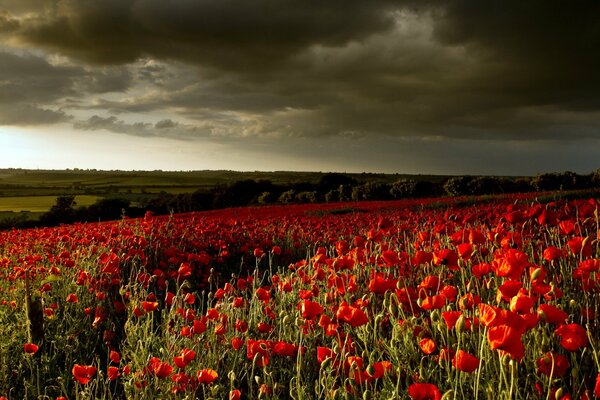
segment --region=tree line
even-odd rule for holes
[[[103,221],[119,219],[124,216],[133,217],[143,216],[148,210],[159,215],[254,205],[383,200],[430,197],[520,193],[536,191],[565,191],[600,188],[600,169],[586,176],[572,172],[546,173],[531,177],[455,176],[438,182],[429,180],[403,179],[390,183],[371,181],[361,182],[350,176],[340,173],[328,173],[323,175],[317,183],[301,182],[286,184],[275,184],[268,180],[244,179],[231,184],[218,186],[189,193],[173,194],[164,192],[151,197],[146,197],[134,203],[130,200],[123,198],[104,198],[92,205],[85,207],[77,207],[74,195],[59,196],[54,206],[37,221],[10,219],[0,223],[0,228],[44,226],[54,226],[66,223]]]

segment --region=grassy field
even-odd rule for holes
[[[100,197],[116,197],[129,199],[134,203],[141,198],[164,192],[174,194],[191,193],[199,189],[209,189],[219,185],[226,185],[245,179],[268,180],[276,184],[288,184],[301,182],[318,183],[325,173],[318,172],[296,172],[284,171],[262,172],[214,171],[120,171],[74,170],[44,170],[0,169],[0,212],[45,212],[54,204],[57,196],[66,195],[76,195],[78,205],[85,206],[92,204]],[[444,180],[444,176],[385,174],[362,173],[360,174],[346,174],[360,182],[375,181],[390,183],[403,179],[425,180],[434,182]]]
[[[20,212],[27,211],[36,213],[37,212],[45,212],[49,210],[51,206],[55,204],[56,200],[56,196],[33,196],[27,197],[0,197],[0,212]],[[78,195],[75,199],[77,206],[88,206],[95,203],[99,198],[98,196],[88,195]]]

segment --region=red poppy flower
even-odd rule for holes
[[[78,298],[76,294],[70,293],[72,294],[67,295],[66,300],[67,302],[72,303],[76,303],[78,302]]]
[[[514,359],[519,361],[523,358],[525,350],[521,339],[522,331],[507,325],[499,325],[491,328],[488,332],[488,340],[492,350],[496,349],[501,350],[509,354]]]
[[[442,395],[438,388],[434,384],[426,383],[412,383],[408,388],[408,393],[412,400],[441,400]]]
[[[591,241],[589,237],[584,237],[578,236],[572,238],[568,240],[567,245],[569,249],[575,256],[579,256],[585,258],[589,258],[592,254],[592,250]]]
[[[443,249],[433,253],[433,261],[435,265],[444,265],[452,269],[458,267],[458,261],[459,257],[457,253],[453,250],[449,249]]]
[[[255,294],[257,298],[265,303],[268,303],[270,299],[270,292],[264,288],[262,287],[261,287],[257,289]]]
[[[419,250],[420,251],[416,251],[411,261],[412,265],[418,266],[419,265],[425,264],[432,261],[433,257],[432,253]]]
[[[143,301],[142,304],[142,308],[148,313],[149,313],[157,309],[159,305],[159,303],[154,301]]]
[[[192,331],[194,334],[198,335],[206,331],[207,329],[207,324],[200,320],[194,320],[193,324]]]
[[[338,307],[336,314],[336,318],[339,320],[347,323],[354,327],[357,327],[365,324],[369,322],[368,318],[364,312],[360,309],[356,307],[350,306],[344,303]]]
[[[231,344],[233,349],[237,351],[238,350],[243,346],[243,341],[242,339],[238,337],[235,337],[231,339]]]
[[[392,363],[388,361],[381,361],[374,363],[372,366],[371,373],[367,372],[370,377],[374,379],[379,379],[382,377],[392,369]]]
[[[556,260],[557,260],[563,257],[563,251],[560,249],[554,246],[549,246],[544,249],[543,254],[543,259],[549,262]]]
[[[33,343],[27,343],[25,344],[24,345],[24,352],[27,354],[33,355],[34,354],[39,350],[39,346]]]
[[[457,321],[462,315],[463,317],[463,312],[461,311],[445,311],[441,313],[441,315],[448,329],[452,329],[454,328]]]
[[[284,341],[279,341],[274,344],[273,349],[273,353],[280,356],[289,357],[295,357],[298,351],[298,346],[290,343],[282,342]]]
[[[599,373],[596,378],[595,386],[594,391],[594,396],[600,398],[600,373]]]
[[[470,243],[462,243],[457,246],[458,255],[459,255],[461,259],[465,260],[469,260],[473,254],[474,252],[474,248],[472,244]]]
[[[534,299],[531,297],[521,293],[519,293],[511,299],[510,304],[510,310],[514,312],[521,313],[528,313],[533,307],[534,303]]]
[[[382,252],[382,257],[387,266],[391,266],[398,265],[400,264],[400,260],[398,256],[398,253],[395,252],[390,250],[387,250]]]
[[[552,305],[548,304],[540,304],[537,310],[538,314],[542,320],[548,323],[555,324],[562,324],[566,321],[568,317],[567,313]]]
[[[107,370],[107,376],[110,381],[113,381],[117,379],[121,375],[119,370],[118,367],[113,366],[109,366]]]
[[[370,280],[368,288],[371,293],[379,294],[383,294],[388,291],[394,291],[396,288],[398,280],[393,278],[387,278],[384,274],[378,273]]]
[[[317,316],[322,314],[324,310],[322,306],[318,303],[312,301],[304,300],[300,305],[301,314],[303,318],[310,319],[314,318]]]
[[[441,309],[442,308],[446,305],[446,299],[447,298],[442,295],[435,295],[431,296],[428,296],[423,299],[421,303],[421,308],[425,310]]]
[[[75,364],[72,369],[72,373],[77,382],[84,385],[88,383],[91,379],[91,378],[95,376],[97,370],[95,366],[84,366],[77,364]]]
[[[239,389],[233,389],[235,390],[231,390],[228,395],[228,400],[240,400],[241,398],[242,393],[241,392]]]
[[[153,356],[149,361],[150,370],[153,374],[159,378],[163,379],[169,376],[173,372],[173,368],[169,363],[163,362],[159,359]]]
[[[456,353],[452,361],[452,365],[457,369],[464,372],[470,373],[476,370],[479,366],[480,360],[476,357],[467,352],[466,352],[461,349],[459,349]]]
[[[471,269],[472,274],[478,279],[480,279],[484,276],[492,272],[492,268],[490,264],[486,263],[480,263],[482,264],[477,264],[472,266]]]
[[[260,333],[269,333],[273,330],[273,326],[270,324],[262,322],[260,322],[257,324],[257,328]]]
[[[487,327],[491,327],[496,325],[500,317],[500,309],[497,307],[489,305],[481,302],[478,306],[479,316],[479,320],[483,325]]]
[[[187,293],[184,297],[184,301],[186,304],[190,304],[190,305],[195,303],[195,296],[191,293]]]
[[[559,354],[555,354],[548,352],[543,356],[536,361],[538,368],[538,373],[541,373],[552,378],[559,378],[564,376],[566,372],[569,367],[569,362],[567,358]]]
[[[562,347],[569,351],[576,351],[588,345],[588,341],[587,334],[586,330],[581,325],[574,323],[560,326],[555,330],[555,334],[561,338],[561,342],[560,343]]]
[[[215,370],[211,369],[204,369],[199,371],[198,370],[197,376],[198,382],[201,384],[209,384],[213,382],[218,378],[218,374]]]
[[[109,358],[112,363],[116,363],[118,364],[121,360],[121,355],[117,352],[113,350],[111,350],[109,354]]]
[[[497,275],[503,277],[507,277],[514,280],[519,280],[528,264],[528,256],[523,252],[512,248],[502,252],[495,254],[495,258],[492,263],[492,268]]]
[[[437,351],[437,346],[435,342],[430,338],[424,338],[419,341],[419,347],[424,354],[429,355]]]
[[[331,358],[335,358],[335,354],[332,349],[326,347],[322,347],[321,346],[317,347],[317,360],[319,363],[323,363],[326,359]]]

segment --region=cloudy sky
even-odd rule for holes
[[[294,170],[515,175],[567,170],[588,174],[600,166],[600,2],[593,0],[369,0],[0,0],[0,167],[50,168]]]

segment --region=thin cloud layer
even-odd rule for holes
[[[0,4],[0,64],[0,124],[29,125],[68,123],[76,130],[113,132],[140,137],[164,137],[186,140],[236,141],[293,153],[301,146],[283,146],[283,140],[305,139],[314,143],[325,138],[348,148],[357,143],[367,152],[369,141],[400,147],[412,142],[417,152],[428,146],[461,147],[471,155],[474,143],[490,146],[501,144],[508,157],[518,155],[510,142],[533,143],[550,152],[579,141],[600,141],[600,53],[600,3],[591,0],[505,1],[491,3],[473,0],[324,1],[160,0],[3,0]]]

